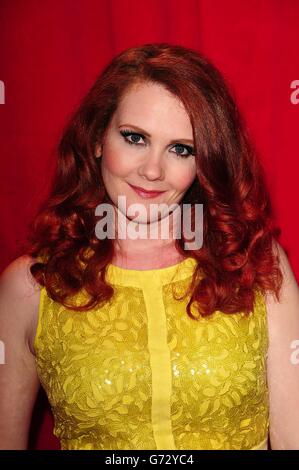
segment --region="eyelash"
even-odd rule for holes
[[[121,134],[124,138],[127,143],[131,145],[144,145],[137,142],[133,142],[127,139],[128,136],[137,135],[137,136],[143,138],[141,139],[145,139],[145,138],[142,134],[131,131],[127,129],[125,129],[120,131]],[[180,158],[187,158],[192,155],[194,156],[194,148],[190,146],[184,145],[186,144],[184,144],[178,143],[173,145],[182,147],[187,150],[188,154],[183,155],[175,152],[175,155]]]

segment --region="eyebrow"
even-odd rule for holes
[[[135,125],[127,124],[121,124],[119,127],[127,126],[128,127],[138,131],[139,132],[150,138],[152,136],[144,130]],[[170,144],[173,144],[178,142],[182,142],[188,143],[192,145],[194,145],[194,144],[193,140],[187,139],[176,139],[170,141]]]

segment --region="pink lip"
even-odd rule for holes
[[[128,183],[132,188],[133,189],[134,189],[136,193],[143,197],[149,198],[154,197],[155,197],[161,194],[166,191],[149,191],[139,187],[135,186],[132,185]]]

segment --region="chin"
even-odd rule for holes
[[[129,217],[128,215],[126,216],[128,220],[136,223],[143,224],[148,224],[153,223],[158,221],[160,219],[154,218],[150,218],[150,216],[146,217],[135,217],[130,215]]]

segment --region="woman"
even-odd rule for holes
[[[40,383],[46,391],[55,419],[54,433],[60,440],[62,449],[266,449],[269,436],[272,449],[299,448],[298,409],[299,375],[294,346],[299,338],[299,294],[297,285],[286,255],[277,240],[280,231],[274,227],[271,206],[261,166],[250,145],[234,102],[218,71],[200,54],[184,47],[165,44],[150,44],[122,51],[104,70],[72,118],[60,142],[57,168],[50,195],[32,225],[26,254],[10,264],[1,276],[1,337],[5,343],[7,362],[2,368],[1,390],[1,448],[26,449],[32,409]],[[202,245],[192,244],[183,209],[188,209],[193,233],[202,235]],[[203,205],[203,224],[196,217],[196,210]],[[164,204],[162,212],[151,212],[151,205]],[[158,238],[151,236],[151,227],[160,230]],[[113,208],[106,220],[103,209]],[[170,227],[166,237],[161,235],[166,226]]]

